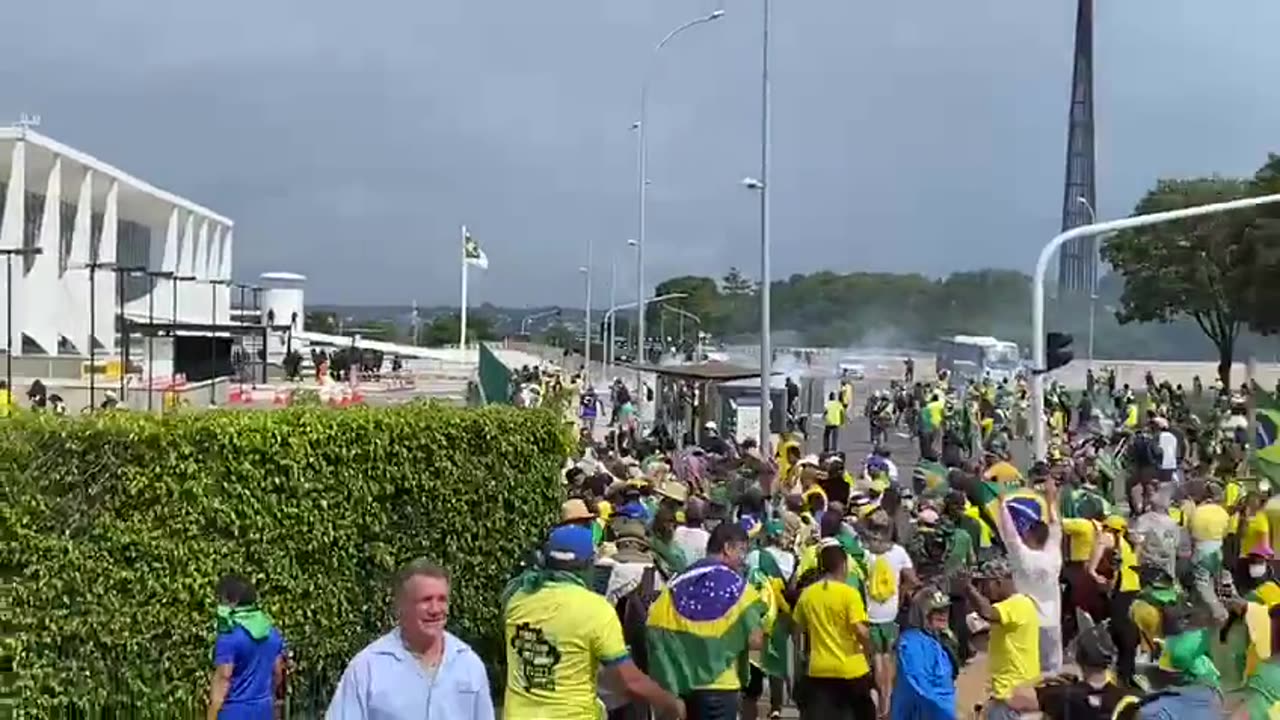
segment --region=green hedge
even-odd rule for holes
[[[241,573],[256,582],[264,605],[282,629],[311,697],[323,697],[354,652],[391,626],[389,578],[399,564],[415,556],[429,556],[445,564],[454,574],[451,627],[492,663],[502,655],[498,596],[511,568],[555,519],[562,493],[559,474],[569,441],[560,420],[547,411],[410,405],[391,408],[293,409],[274,412],[210,412],[159,418],[122,413],[74,419],[28,416],[0,424],[0,471],[3,475],[0,644],[7,701],[39,715],[76,707],[98,712],[127,710],[129,716],[179,717],[201,702],[210,668],[215,581],[224,573]]]

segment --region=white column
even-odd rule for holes
[[[204,281],[209,279],[207,260],[210,229],[210,222],[206,219],[202,219],[198,227],[192,260],[193,273],[199,281]]]
[[[25,141],[19,140],[14,143],[11,155],[11,168],[6,191],[6,200],[3,215],[0,219],[0,247],[8,249],[22,247],[25,222],[25,180],[26,174]],[[10,311],[14,319],[14,353],[20,355],[21,337],[16,331],[21,325],[21,295],[23,268],[20,258],[14,257],[14,264],[12,296],[13,306],[11,310],[0,307],[0,342],[9,337],[8,318]],[[10,294],[4,267],[0,269],[0,303]]]
[[[90,258],[93,206],[93,171],[86,168],[80,186],[70,248],[67,260],[67,269],[62,277],[63,297],[62,308],[59,320],[60,331],[80,354],[87,354],[88,349],[85,345],[89,330],[88,307],[88,274],[85,268]]]
[[[176,207],[171,210],[166,228],[165,241],[160,269],[164,272],[176,272],[178,267],[179,239],[179,212]]]
[[[11,155],[11,169],[6,191],[6,200],[3,217],[0,221],[0,247],[7,248],[21,247],[25,222],[25,141],[19,140],[14,143]]]
[[[193,260],[195,236],[195,216],[188,213],[186,219],[179,249],[177,271],[179,275],[188,276],[193,275]]]
[[[63,162],[61,157],[55,157],[45,186],[45,197],[40,228],[35,245],[41,252],[30,259],[30,269],[26,274],[23,290],[24,300],[24,312],[18,326],[45,354],[56,354],[58,349],[60,293],[59,282],[59,264],[61,253],[61,183]],[[26,263],[15,258],[15,276]]]
[[[229,228],[224,233],[221,253],[220,258],[220,269],[218,274],[221,280],[230,281],[232,277],[232,259],[233,237],[233,229]]]
[[[115,317],[118,298],[115,273],[108,267],[99,267],[95,272],[95,311],[92,319],[94,336],[109,356],[115,352]],[[103,210],[103,222],[98,244],[98,252],[95,261],[99,264],[115,264],[117,253],[118,229],[118,201],[119,189],[118,182],[113,180],[108,189]]]

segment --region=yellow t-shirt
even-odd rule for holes
[[[808,634],[810,644],[809,663],[807,673],[808,677],[848,679],[862,677],[870,672],[868,661],[854,633],[854,625],[869,623],[864,602],[858,590],[847,584],[822,579],[807,587],[800,595],[793,614],[794,623]]]
[[[1067,560],[1071,562],[1087,562],[1090,558],[1094,548],[1097,531],[1097,524],[1092,520],[1077,518],[1067,518],[1062,520],[1062,530],[1070,539],[1068,556]]]
[[[507,672],[504,711],[505,720],[535,720],[551,717],[573,720],[597,720],[599,713],[597,702],[597,675],[599,668],[626,660],[629,656],[616,610],[601,596],[581,586],[567,583],[551,583],[533,593],[517,592],[507,604],[504,617]]]
[[[998,699],[1007,699],[1012,696],[1014,689],[1040,676],[1039,645],[1039,622],[1036,603],[1026,594],[1016,594],[993,606],[999,622],[993,623],[990,632],[989,653],[993,696]]]
[[[830,400],[826,403],[825,412],[825,423],[828,427],[842,425],[843,421],[845,409],[839,400]]]
[[[984,475],[984,479],[990,481],[996,481],[1006,485],[1021,482],[1023,477],[1018,469],[1012,464],[1006,461],[998,461],[985,471]]]
[[[1256,512],[1248,521],[1241,536],[1240,551],[1240,557],[1246,557],[1249,553],[1260,545],[1270,546],[1271,540],[1271,528],[1269,519],[1265,512]]]
[[[1228,513],[1222,506],[1215,503],[1205,503],[1195,506],[1190,517],[1190,529],[1193,540],[1222,540],[1226,535],[1230,520]]]

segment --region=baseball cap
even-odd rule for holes
[[[589,563],[594,554],[593,534],[590,528],[579,526],[567,525],[555,528],[550,534],[545,547],[545,554],[548,559],[564,563]]]

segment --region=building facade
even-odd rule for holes
[[[90,356],[113,356],[121,353],[117,316],[121,313],[138,322],[224,325],[230,318],[233,221],[211,210],[158,188],[115,167],[26,127],[0,127],[0,254],[0,263],[11,262],[12,268],[0,267],[0,301],[9,305],[0,315],[0,338],[12,338],[14,356]]]

